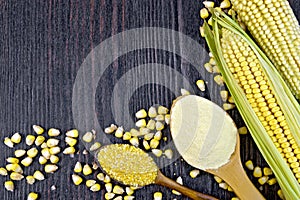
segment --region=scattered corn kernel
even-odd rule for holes
[[[223,108],[225,111],[230,110],[236,107],[234,106],[236,105],[228,103],[224,103],[223,106]]]
[[[77,139],[67,136],[66,138],[65,136],[65,141],[68,145],[72,147],[76,145],[77,143]]]
[[[159,144],[159,141],[153,138],[154,139],[151,139],[150,143],[150,147],[153,149],[157,148]]]
[[[90,147],[90,151],[94,151],[98,150],[101,146],[102,145],[98,142],[96,142]]]
[[[30,164],[34,161],[33,160],[31,157],[28,157],[24,158],[21,162],[22,165],[26,167],[28,167],[30,165],[32,165]]]
[[[181,196],[181,193],[175,190],[172,190],[172,193],[179,196],[180,194]]]
[[[37,136],[35,141],[35,145],[38,146],[39,146],[45,141],[45,137],[43,136]]]
[[[50,159],[51,153],[50,154],[50,150],[47,146],[47,148],[43,148],[41,151],[41,153],[43,156],[44,157],[47,159]]]
[[[51,147],[49,150],[50,154],[53,155],[60,153],[61,150],[60,147],[56,146],[57,147]],[[75,152],[75,149],[74,150]]]
[[[91,174],[92,172],[92,168],[87,164],[86,163],[83,167],[83,174],[86,176]]]
[[[26,154],[26,151],[22,149],[18,149],[20,150],[15,150],[14,155],[15,153],[15,156],[19,158],[20,157],[21,157]]]
[[[110,200],[110,199],[114,198],[115,194],[113,193],[105,193],[105,198],[106,200]]]
[[[105,133],[110,134],[114,132],[117,128],[117,126],[113,124],[109,125],[111,126],[105,128],[104,131]]]
[[[267,182],[270,186],[276,184],[277,182],[276,178],[272,178],[267,181]]]
[[[123,136],[124,131],[123,127],[118,127],[116,131],[115,132],[115,137],[120,138],[124,137]]]
[[[118,196],[113,199],[115,200],[123,200],[123,197],[122,196]]]
[[[141,119],[142,118],[146,118],[147,117],[147,113],[145,109],[140,109],[142,110],[137,111],[135,115],[137,117],[135,118]]]
[[[214,80],[218,85],[223,86],[224,84],[223,77],[220,75],[216,75],[214,78]]]
[[[36,170],[33,175],[33,177],[37,180],[41,181],[45,179],[45,178],[42,172],[38,170]]]
[[[80,185],[81,184],[83,180],[79,175],[73,174],[72,176],[72,180],[75,185]]]
[[[131,135],[134,136],[140,136],[141,135],[139,131],[133,128],[130,130]]]
[[[106,183],[110,183],[111,182],[111,178],[107,175],[105,175],[103,182]]]
[[[153,106],[151,106],[148,111],[148,116],[151,118],[153,118],[157,116],[157,111],[155,107]]]
[[[153,138],[157,140],[161,140],[162,136],[162,132],[161,131],[157,131],[154,136]]]
[[[39,135],[45,132],[44,131],[44,130],[41,126],[37,125],[33,125],[33,127],[32,127],[35,133]]]
[[[170,114],[166,114],[165,117],[165,122],[168,126],[170,123]]]
[[[113,189],[113,193],[117,194],[121,194],[120,195],[124,193],[125,192],[123,188],[120,186],[119,185],[115,185]]]
[[[11,171],[21,173],[23,173],[23,171],[19,164],[14,163],[12,164],[8,164],[6,165],[6,169],[7,171]]]
[[[254,168],[254,166],[252,160],[249,160],[245,162],[245,166],[250,170],[253,170]]]
[[[33,192],[30,192],[28,195],[27,200],[34,200],[38,199],[38,194]]]
[[[218,183],[224,182],[223,181],[220,177],[216,176],[214,176],[215,181]]]
[[[205,27],[201,26],[199,28],[200,35],[201,37],[205,37],[205,33],[204,28]]]
[[[149,133],[145,135],[144,138],[146,140],[150,140],[154,137],[154,133]]]
[[[51,137],[55,137],[60,135],[60,131],[58,129],[54,128],[50,128],[48,131],[48,135]]]
[[[210,17],[207,21],[207,22],[211,27],[212,25],[212,17]]]
[[[55,155],[51,155],[50,158],[50,162],[53,164],[55,164],[59,162],[59,157]]]
[[[228,188],[226,189],[230,192],[233,192],[233,190],[228,184]]]
[[[18,181],[23,179],[25,177],[23,175],[17,172],[12,172],[10,175],[10,179],[13,180],[14,180]]]
[[[27,177],[26,175],[26,179],[27,183],[31,185],[35,183],[35,179],[32,175],[28,175]]]
[[[232,197],[231,200],[241,200],[237,197]]]
[[[162,150],[158,149],[152,149],[152,153],[157,157],[161,157],[162,155]]]
[[[70,154],[74,154],[75,152],[75,148],[71,146],[71,147],[64,148],[66,149],[63,151],[63,154],[68,154],[66,155]]]
[[[277,192],[277,194],[281,199],[285,199],[283,193],[281,189],[280,188]]]
[[[220,8],[225,9],[230,7],[231,5],[230,1],[228,0],[223,0],[220,4]]]
[[[17,158],[12,157],[8,157],[6,160],[8,163],[17,164],[19,163],[19,159]]]
[[[13,143],[17,144],[21,142],[22,136],[18,133],[16,133],[12,135],[11,140]]]
[[[244,135],[248,133],[248,131],[247,127],[243,126],[244,127],[241,127],[238,129],[238,133],[242,135]]]
[[[44,148],[48,148],[47,144],[48,143],[44,142],[39,146],[43,149]]]
[[[129,187],[126,187],[125,190],[127,195],[129,195],[129,196],[133,194],[134,192],[134,190]]]
[[[101,187],[99,183],[97,183],[93,185],[90,187],[90,189],[93,193],[94,192],[100,191]]]
[[[105,176],[104,175],[103,173],[98,173],[97,176],[96,176],[98,180],[103,181],[104,181]]]
[[[191,170],[189,174],[191,178],[195,178],[200,174],[200,170],[196,169],[192,170]]]
[[[212,1],[204,1],[203,3],[206,8],[213,8],[214,6],[214,2]]]
[[[159,106],[158,109],[158,114],[163,115],[167,114],[169,110],[169,109],[163,106]]]
[[[126,196],[124,196],[124,200],[132,200],[136,197],[128,195]]]
[[[74,172],[78,173],[82,172],[82,164],[81,163],[77,161],[74,167]]]
[[[150,133],[150,129],[149,129],[145,127],[141,127],[139,130],[140,134],[142,135],[146,135],[146,134]]]
[[[48,147],[53,147],[58,145],[59,144],[59,140],[54,138],[49,138],[51,139],[48,139],[46,143]]]
[[[34,147],[28,150],[27,151],[27,155],[32,158],[36,157],[38,153],[38,152],[37,148]]]
[[[234,100],[232,96],[231,95],[228,99],[228,102],[234,104]]]
[[[50,189],[52,190],[50,191],[52,191],[56,190],[56,186],[54,185],[52,185]]]
[[[171,149],[167,149],[164,151],[164,155],[169,159],[172,159],[173,157],[173,150]]]
[[[145,149],[145,150],[149,150],[150,148],[150,146],[147,140],[144,139],[143,141],[143,145]]]
[[[257,178],[262,177],[262,169],[258,166],[257,165],[254,169],[253,174],[253,176]]]
[[[202,8],[200,11],[200,16],[202,19],[206,19],[209,15],[209,13],[207,9],[206,8]]]
[[[9,137],[5,137],[4,140],[4,144],[9,147],[12,148],[14,147],[14,144]]]
[[[205,91],[205,85],[204,80],[200,80],[202,79],[196,81],[196,83],[197,87],[201,90],[199,91],[203,91],[201,92]]]
[[[223,102],[226,102],[228,98],[228,91],[226,90],[221,90],[220,93],[221,98]]]
[[[86,185],[87,187],[91,187],[96,184],[96,180],[90,180],[92,179],[86,181]]]
[[[0,170],[0,175],[5,176],[9,175],[8,174],[7,170],[3,167],[1,167]]]
[[[40,156],[39,159],[39,163],[42,165],[47,163],[47,159],[43,156]]]
[[[129,141],[132,145],[137,147],[138,145],[139,147],[139,139],[135,136],[136,137],[132,137]]]
[[[6,189],[7,190],[13,192],[14,190],[14,185],[13,181],[5,181],[4,185]]]
[[[191,93],[189,91],[183,88],[182,87],[180,91],[182,96],[185,95],[189,95]]]
[[[162,122],[158,121],[156,123],[156,130],[158,130],[159,131],[164,129],[164,124]]]
[[[76,138],[80,135],[79,134],[78,130],[74,129],[70,130],[66,132],[66,136],[74,138]]]
[[[263,170],[263,174],[266,176],[272,175],[273,174],[272,170],[268,167],[264,167]]]
[[[225,190],[229,189],[228,188],[228,184],[224,182],[220,182],[222,183],[219,183],[219,187]]]
[[[145,119],[141,119],[139,120],[134,124],[138,127],[145,127],[146,125],[146,120]]]
[[[83,141],[89,143],[93,140],[93,134],[90,132],[88,132],[84,134],[82,138]]]
[[[181,176],[179,176],[178,178],[177,176],[176,182],[180,184],[181,185],[183,185],[183,180]]]
[[[268,181],[269,177],[267,176],[263,176],[259,178],[258,181],[261,185],[263,185]]]
[[[129,132],[125,132],[123,135],[123,140],[130,140],[131,136],[131,133]]]
[[[210,63],[206,63],[205,62],[204,67],[207,71],[207,72],[212,73],[213,71],[212,65]]]
[[[106,183],[105,186],[106,192],[111,193],[112,191],[112,183]]]
[[[154,200],[162,200],[162,193],[160,192],[155,192],[153,195]]]

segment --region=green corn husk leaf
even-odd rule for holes
[[[248,43],[257,56],[268,79],[274,91],[277,95],[277,100],[293,135],[298,145],[300,144],[300,108],[299,104],[273,65],[267,57],[239,25],[224,13],[213,10],[211,10],[213,19],[213,32],[205,21],[204,26],[205,38],[210,49],[214,57],[219,69],[240,113],[250,132],[252,137],[266,161],[272,169],[283,192],[286,199],[296,200],[300,198],[300,186],[290,168],[278,151],[262,124],[256,115],[247,99],[246,95],[236,81],[229,69],[223,57],[221,49],[219,28],[224,27],[240,36]]]

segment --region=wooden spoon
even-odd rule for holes
[[[198,168],[218,176],[228,183],[238,197],[243,200],[260,200],[265,199],[255,187],[249,179],[242,166],[240,158],[240,142],[237,129],[233,121],[225,111],[217,105],[210,101],[201,97],[194,95],[188,95],[186,96],[180,97],[174,101],[171,110],[171,132],[175,145],[185,161],[194,167]]]
[[[102,147],[97,154],[97,160],[99,165],[109,176],[117,181],[122,183],[126,185],[137,186],[143,186],[151,184],[156,184],[168,187],[181,193],[193,199],[198,200],[217,200],[217,198],[204,194],[195,191],[184,186],[179,184],[173,180],[163,175],[158,168],[155,163],[151,156],[142,150],[136,147],[126,144],[110,144]]]

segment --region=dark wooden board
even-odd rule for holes
[[[0,141],[16,132],[20,132],[23,136],[32,132],[32,124],[39,124],[47,128],[55,127],[60,128],[63,132],[76,126],[72,109],[73,91],[77,73],[91,50],[113,36],[121,32],[145,27],[158,27],[175,30],[193,39],[195,43],[205,48],[204,40],[200,38],[198,30],[200,24],[199,10],[202,6],[202,0],[102,0],[98,1],[64,0],[32,1],[0,0],[0,7],[0,114]],[[194,66],[187,60],[182,58],[184,54],[193,54],[183,48],[182,55],[176,55],[165,50],[149,48],[132,51],[118,57],[110,64],[102,75],[98,84],[91,86],[95,94],[96,113],[99,123],[102,127],[107,126],[114,121],[111,100],[115,86],[127,72],[140,65],[148,63],[159,63],[169,67],[162,76],[166,81],[165,86],[160,86],[155,77],[159,77],[156,70],[150,71],[143,79],[131,80],[128,84],[135,84],[136,89],[131,95],[126,105],[118,104],[115,108],[120,110],[120,114],[133,116],[134,112],[141,108],[160,103],[169,106],[184,83],[177,80],[177,75],[173,77],[170,69],[178,70],[180,77],[185,77],[196,93],[217,102],[221,103],[218,93],[218,86],[214,85],[211,79],[211,75],[207,74],[201,66]],[[78,154],[73,158],[64,155],[59,163],[60,170],[56,173],[48,175],[46,180],[28,186],[25,180],[17,182],[15,192],[11,193],[0,187],[0,198],[4,200],[12,200],[25,199],[30,191],[37,191],[43,199],[104,199],[103,192],[95,193],[90,192],[84,185],[77,187],[72,184],[71,177],[73,167],[77,160],[84,162],[90,162],[94,159],[89,155]],[[179,176],[183,176],[184,184],[199,191],[213,195],[222,199],[230,199],[234,194],[220,189],[211,175],[202,172],[198,178],[192,179],[187,175],[192,168],[179,158],[173,163],[163,168],[163,173],[174,179]],[[247,136],[241,136],[241,153],[243,161],[252,159],[255,165],[266,166],[251,137]],[[153,191],[163,191],[163,199],[187,199],[186,197],[176,196],[168,189],[151,185],[136,191],[136,199],[153,199]],[[267,199],[279,199],[276,193],[278,186],[262,186],[262,192]],[[203,93],[197,91],[194,82],[199,78],[203,78],[209,82],[210,91]],[[0,166],[4,166],[6,158],[13,155],[13,150],[8,148],[1,142]],[[229,111],[239,127],[244,125],[237,111]],[[297,16],[300,16],[300,2],[289,0]],[[36,161],[25,173],[30,174],[35,169],[43,169]],[[166,43],[157,38],[149,38],[149,44],[155,44]],[[170,42],[170,48],[181,48],[187,44]],[[126,97],[119,92],[117,102],[124,102]],[[91,98],[88,92],[83,92],[82,98]],[[91,118],[94,113],[84,113],[87,117],[83,121]],[[247,171],[251,179],[259,186],[256,180],[252,177],[251,172]],[[16,148],[28,148],[24,142]],[[8,177],[0,177],[1,186]],[[117,52],[118,46],[112,46],[113,53]],[[152,83],[138,87],[143,81]],[[178,91],[171,91],[170,86],[176,87]],[[126,106],[130,113],[122,113]],[[50,188],[53,184],[57,187],[53,192]],[[132,39],[133,43],[138,42],[133,34]],[[84,146],[80,144],[78,149],[83,150]],[[158,163],[166,166],[163,160]],[[96,60],[108,59],[104,57]]]

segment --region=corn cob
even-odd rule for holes
[[[300,30],[298,22],[287,0],[251,0],[247,1],[241,0],[231,0],[233,8],[259,45],[273,63],[291,89],[296,98],[300,100]]]
[[[300,154],[299,142],[300,130],[300,108],[299,104],[293,96],[291,92],[278,73],[273,65],[267,57],[243,30],[238,24],[223,13],[211,9],[213,18],[212,23],[213,33],[206,22],[204,25],[205,38],[214,57],[225,82],[232,96],[234,97],[236,105],[261,153],[269,164],[278,180],[278,182],[282,188],[286,199],[298,199],[300,195],[300,170],[299,166]]]

